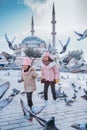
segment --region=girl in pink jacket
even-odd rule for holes
[[[48,97],[48,90],[49,84],[51,86],[51,90],[53,97],[54,100],[56,100],[55,84],[56,83],[58,83],[60,78],[60,75],[57,67],[55,62],[54,62],[52,57],[50,53],[49,52],[45,52],[42,57],[41,73],[41,83],[44,83],[44,98],[47,103]]]

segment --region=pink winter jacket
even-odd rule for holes
[[[54,81],[54,79],[60,79],[60,74],[56,65],[55,62],[52,62],[48,65],[47,66],[42,63],[41,67],[42,65],[41,72],[41,78],[46,80],[47,81]]]

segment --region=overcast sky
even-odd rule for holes
[[[74,33],[74,29],[75,30],[78,32],[83,33],[86,28],[87,30],[87,0],[24,0],[24,4],[23,4],[22,0],[0,0],[0,53],[3,50],[10,53],[14,53],[8,47],[6,41],[4,37],[4,34],[7,33],[10,40],[11,38],[11,41],[13,37],[16,36],[16,39],[14,43],[17,44],[21,43],[24,37],[29,36],[32,34],[30,33],[31,27],[31,19],[32,15],[34,16],[35,34],[37,36],[46,41],[47,45],[49,43],[51,43],[52,38],[51,34],[52,30],[51,19],[52,21],[52,6],[54,1],[55,7],[55,15],[57,23],[56,24],[56,33],[57,31],[56,38],[56,46],[59,52],[61,51],[61,47],[59,43],[59,39],[60,40],[64,43],[65,43],[68,37],[71,37],[71,40],[66,53],[71,50],[75,49],[75,50],[79,49],[80,50],[84,50],[84,57],[86,58],[87,43],[87,39],[85,39],[81,41],[77,41],[78,36]]]

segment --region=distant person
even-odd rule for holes
[[[33,105],[32,97],[33,91],[37,90],[36,89],[36,84],[35,80],[38,74],[37,74],[35,70],[31,65],[31,59],[29,57],[25,57],[23,61],[22,68],[21,79],[17,81],[20,82],[24,81],[24,85],[27,97],[27,98],[28,105],[31,109]]]
[[[54,61],[50,53],[49,52],[45,52],[42,57],[41,72],[41,83],[44,83],[44,97],[46,105],[48,102],[48,88],[50,84],[51,88],[51,90],[53,97],[55,103],[56,100],[56,95],[55,88],[55,84],[59,82],[60,76],[60,74],[55,62]]]

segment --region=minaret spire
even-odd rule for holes
[[[31,35],[34,36],[34,31],[35,33],[34,28],[34,22],[33,17],[32,15],[31,27]]]
[[[52,16],[52,22],[51,20],[52,26],[52,34],[51,32],[52,36],[52,46],[54,50],[55,48],[55,34],[56,36],[55,27],[55,22],[56,24],[55,15],[55,7],[53,2]]]

